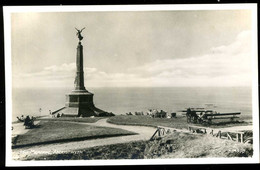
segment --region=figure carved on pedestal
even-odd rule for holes
[[[86,28],[84,27],[83,29],[79,30],[76,28],[75,29],[77,30],[77,34],[76,34],[78,37],[80,42],[83,38],[83,35],[82,37],[81,32]]]

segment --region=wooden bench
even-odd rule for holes
[[[240,117],[236,116],[242,114],[239,112],[236,112],[232,113],[217,113],[207,114],[207,113],[203,115],[202,119],[208,121],[206,122],[210,123],[213,121],[211,120],[224,119],[230,119],[232,122],[235,118],[236,119]]]

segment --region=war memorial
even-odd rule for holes
[[[66,100],[65,107],[62,108],[52,113],[55,115],[59,115],[58,114],[66,117],[69,116],[85,117],[96,116],[101,116],[101,114],[106,114],[107,112],[95,107],[93,100],[93,98],[94,94],[85,89],[84,82],[84,76],[83,55],[83,46],[81,43],[81,39],[82,41],[83,37],[80,33],[86,28],[84,28],[80,30],[76,29],[77,31],[77,35],[79,40],[77,48],[76,59],[76,74],[74,84],[75,88],[71,93],[66,95]]]
[[[37,14],[33,22],[31,15],[16,14],[12,16],[14,21],[20,21],[23,17],[30,23],[34,23],[35,27],[31,28],[31,24],[24,24],[24,29],[21,29],[21,22],[12,22],[12,35],[13,61],[15,68],[12,76],[18,75],[19,71],[24,74],[13,80],[14,84],[20,84],[26,81],[25,87],[17,89],[13,88],[13,104],[12,116],[20,114],[28,114],[25,119],[23,115],[6,127],[9,133],[6,150],[9,165],[51,165],[56,165],[54,160],[63,165],[68,165],[75,160],[88,160],[79,162],[86,165],[91,165],[93,160],[99,165],[108,164],[112,161],[123,165],[122,160],[131,162],[139,160],[150,164],[175,163],[180,164],[217,163],[220,159],[227,163],[258,162],[259,158],[258,147],[260,142],[254,129],[258,123],[251,105],[257,103],[252,100],[251,87],[211,87],[212,81],[212,77],[221,77],[224,72],[229,75],[238,75],[231,82],[243,82],[238,72],[227,72],[234,69],[230,65],[230,60],[235,65],[243,67],[246,60],[240,53],[241,47],[250,42],[246,37],[248,32],[241,29],[239,33],[231,31],[238,37],[234,42],[230,38],[219,40],[219,44],[211,44],[215,50],[209,53],[202,51],[210,48],[206,46],[208,42],[199,41],[203,35],[208,40],[227,35],[225,31],[233,30],[226,25],[233,20],[238,20],[239,15],[234,12],[198,11],[162,11],[128,12],[97,12],[53,14]],[[71,38],[76,38],[73,43],[58,39],[59,48],[55,47],[56,42],[49,39],[58,32],[45,28],[41,38],[42,44],[46,44],[46,51],[35,47],[35,53],[28,53],[33,50],[24,48],[31,46],[31,41],[20,41],[38,29],[53,24],[53,28],[62,29],[58,37],[72,33]],[[87,29],[91,40],[90,58],[86,61],[95,71],[87,72],[91,80],[87,78],[87,83],[85,87],[83,53],[86,46],[86,39],[82,32],[86,28],[74,30],[73,25],[82,25],[93,25]],[[59,57],[63,52],[66,46],[72,58]],[[42,83],[42,87],[28,90],[27,85],[37,86],[33,83]],[[225,47],[239,47],[239,49],[223,51],[222,41]],[[33,66],[23,60],[30,58],[31,63],[38,61]],[[196,82],[202,83],[210,87],[196,86]],[[94,93],[100,95],[95,98],[100,104],[94,102]],[[204,30],[192,28],[192,25],[197,25]],[[202,52],[196,57],[194,49]],[[228,58],[231,52],[236,52],[232,58]],[[223,21],[215,22],[220,15]],[[211,33],[213,25],[216,30],[215,34]],[[191,56],[186,56],[185,51],[190,52]],[[41,63],[44,58],[49,62]],[[42,19],[46,19],[46,23],[42,24]],[[187,41],[191,45],[187,50]],[[22,56],[21,47],[25,49]],[[195,13],[197,20],[193,22]],[[220,83],[226,84],[224,79]],[[23,71],[27,66],[29,70]],[[231,16],[230,20],[224,20]],[[36,109],[40,107],[38,114]],[[129,28],[134,29],[129,32]],[[231,43],[227,44],[228,39]]]

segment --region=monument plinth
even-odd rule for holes
[[[64,116],[80,116],[85,117],[94,116],[98,116],[102,113],[106,113],[106,112],[102,110],[95,107],[93,102],[93,98],[94,94],[87,91],[84,85],[84,81],[83,52],[83,47],[80,42],[83,38],[81,35],[81,33],[84,28],[81,31],[77,29],[77,33],[79,40],[78,47],[77,45],[76,64],[76,74],[74,84],[75,88],[71,93],[66,95],[66,100],[65,107],[53,112],[53,114],[58,115],[58,114]]]

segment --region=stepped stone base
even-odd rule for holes
[[[103,113],[107,113],[106,112],[102,110],[95,107],[93,101],[93,94],[89,92],[86,90],[75,90],[71,93],[66,95],[66,100],[65,107],[62,108],[52,113],[55,115],[60,115],[63,117],[83,117],[98,116]]]

